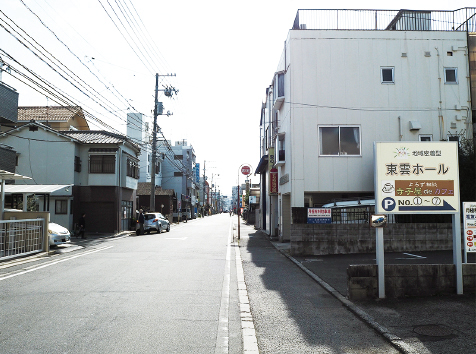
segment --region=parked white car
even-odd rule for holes
[[[68,229],[58,224],[50,222],[48,226],[49,244],[51,246],[58,245],[66,243],[69,243],[71,240],[71,235]]]
[[[144,232],[149,234],[152,229],[158,233],[161,233],[163,229],[164,230],[168,232],[170,231],[170,224],[168,220],[160,213],[155,212],[153,213],[148,213],[144,214]]]

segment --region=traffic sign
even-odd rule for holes
[[[241,167],[241,173],[246,176],[250,175],[251,173],[251,166],[247,165]]]

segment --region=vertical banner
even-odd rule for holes
[[[270,147],[269,149],[268,147],[268,173],[272,169],[274,168],[275,160],[275,151],[274,147]]]
[[[476,202],[463,202],[463,214],[464,232],[465,248],[468,253],[472,252],[476,252]]]
[[[277,195],[278,193],[278,170],[275,168],[274,168],[269,171],[269,195]]]
[[[197,163],[195,165],[195,182],[198,184],[200,181],[200,165],[201,164]]]

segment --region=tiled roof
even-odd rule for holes
[[[149,182],[139,182],[137,188],[136,195],[149,195],[150,197],[151,187],[151,183]],[[156,186],[155,189],[155,195],[174,195],[174,190],[172,189],[163,189],[160,187]]]
[[[32,120],[39,121],[45,121],[68,122],[71,118],[77,114],[84,117],[81,107],[75,106],[52,106],[48,107],[42,106],[33,106],[29,107],[18,107],[18,121],[28,121]]]
[[[121,135],[108,132],[104,131],[81,131],[59,131],[63,134],[67,135],[80,141],[84,143],[95,144],[93,143],[102,144],[115,144],[122,143],[128,141],[127,137]]]

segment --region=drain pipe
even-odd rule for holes
[[[399,141],[402,141],[403,136],[402,133],[402,125],[401,118],[402,117],[398,116],[399,130]]]
[[[438,64],[438,76],[439,86],[438,84],[439,92],[439,96],[438,113],[438,117],[440,133],[440,140],[443,140],[444,122],[444,117],[443,119],[441,104],[442,106],[442,93],[441,84],[440,63],[440,56],[439,52],[438,47],[434,47],[437,52]]]

